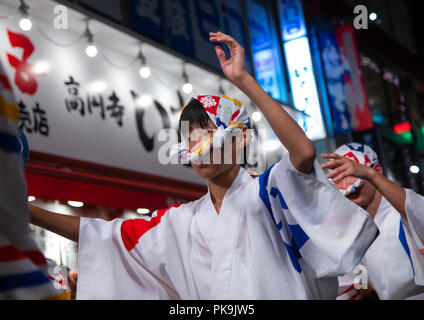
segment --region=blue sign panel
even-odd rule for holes
[[[237,40],[247,51],[246,41],[240,9],[239,0],[164,0],[164,4],[167,12],[168,20],[175,20],[173,21],[167,21],[168,25],[167,33],[170,46],[174,49],[219,70],[220,68],[215,52],[214,48],[216,44],[209,41],[209,32],[215,32],[220,31],[229,34]],[[247,58],[246,60],[248,71],[252,68]]]
[[[152,39],[162,42],[164,41],[164,25],[162,15],[162,8],[160,0],[129,0],[128,5],[129,15],[131,28],[144,35]]]
[[[167,20],[167,29],[168,39],[170,47],[192,58],[195,58],[195,45],[193,37],[191,18],[192,15],[189,0],[165,0],[164,2]]]
[[[326,132],[322,116],[317,87],[314,74],[310,49],[303,14],[301,0],[279,0],[279,10],[284,47],[289,74],[290,84],[292,91],[295,108],[300,111],[302,111],[308,116],[298,119],[298,124],[302,127],[309,138],[313,140],[318,140],[326,137]]]
[[[322,56],[326,77],[329,97],[332,109],[332,113],[334,117],[335,128],[337,132],[343,133],[352,131],[351,119],[348,106],[348,101],[345,92],[345,73],[349,70],[342,58],[338,45],[335,30],[320,34],[320,40],[322,47]]]
[[[281,66],[281,58],[276,35],[270,23],[270,19],[267,13],[267,9],[256,0],[247,0],[247,7],[249,28],[253,61],[257,81],[263,89],[275,99],[287,103],[288,99],[287,91],[285,90],[286,86]]]
[[[373,125],[372,117],[370,112],[362,75],[361,68],[357,51],[353,27],[349,25],[345,25],[321,34],[320,39],[322,50],[322,57],[327,83],[328,94],[330,101],[336,131],[342,133],[348,132],[353,130],[357,131],[370,129]]]
[[[288,41],[305,36],[307,36],[307,34],[301,1],[299,0],[279,0],[280,14],[280,19],[282,22],[281,29],[282,33],[283,41]]]

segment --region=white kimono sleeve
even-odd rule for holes
[[[407,242],[406,248],[408,248],[407,252],[413,264],[416,284],[420,285],[424,285],[424,244],[423,246],[424,238],[424,197],[416,193],[410,189],[406,189],[406,201],[405,208],[407,217],[407,221],[402,218],[405,234],[405,238]]]
[[[158,210],[153,213],[152,217],[129,220],[116,219],[112,221],[106,221],[101,219],[81,218],[80,227],[78,258],[78,270],[77,299],[179,299],[178,295],[166,279],[168,277],[166,267],[160,268],[155,250],[160,253],[167,244],[175,239],[165,237],[169,234],[170,217],[163,217],[165,210]],[[167,256],[163,255],[163,260],[166,261]]]
[[[301,267],[297,261],[302,258],[312,269],[316,277],[328,277],[341,275],[351,271],[358,265],[366,251],[378,234],[378,230],[371,217],[367,212],[347,199],[334,187],[330,183],[316,160],[313,169],[310,174],[305,174],[295,169],[290,160],[288,153],[283,158],[259,178],[260,188],[260,196],[279,231],[294,266],[300,273]]]

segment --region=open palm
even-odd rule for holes
[[[228,60],[223,49],[221,46],[216,46],[215,49],[217,56],[223,72],[228,79],[233,82],[236,82],[242,79],[247,73],[246,69],[244,48],[235,40],[232,37],[221,32],[214,33],[210,32],[210,41],[212,42],[225,43],[230,51],[230,57]]]

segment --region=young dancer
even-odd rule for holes
[[[366,267],[368,280],[377,293],[380,299],[404,299],[424,292],[424,259],[421,240],[424,233],[424,216],[421,209],[424,204],[424,198],[411,190],[402,188],[384,176],[382,167],[378,160],[376,153],[367,145],[356,143],[350,143],[340,146],[333,154],[322,154],[323,158],[332,160],[322,164],[322,168],[327,168],[333,170],[327,175],[345,194],[349,200],[367,210],[380,230],[380,234],[368,250],[361,263]],[[351,288],[350,293],[344,292],[344,297],[351,298],[355,293],[351,282],[355,277],[351,273],[339,279],[345,287]]]
[[[315,158],[315,148],[302,130],[277,102],[270,97],[246,71],[244,50],[231,36],[219,32],[210,34],[210,41],[228,46],[231,56],[227,58],[221,46],[214,47],[224,75],[242,91],[259,107],[277,136],[289,152],[257,179],[253,179],[237,162],[237,151],[245,147],[248,140],[249,117],[242,103],[232,98],[203,95],[194,97],[182,110],[181,121],[189,121],[188,130],[183,131],[182,142],[176,148],[180,156],[189,160],[198,174],[207,180],[208,193],[198,200],[154,212],[152,217],[129,220],[116,219],[110,222],[99,219],[81,218],[56,214],[31,206],[33,223],[79,242],[78,299],[335,299],[338,287],[337,276],[351,271],[361,260],[364,254],[375,238],[378,230],[367,212],[349,201],[329,183]],[[230,161],[210,162],[218,155],[224,155],[225,143],[231,145]],[[229,140],[237,130],[242,133],[238,138]]]

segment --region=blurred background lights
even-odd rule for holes
[[[94,82],[89,85],[89,90],[93,92],[99,93],[103,92],[106,88],[107,86],[105,82],[100,80]]]
[[[262,118],[262,116],[260,112],[256,111],[257,112],[253,112],[252,115],[252,119],[256,122],[260,121]]]
[[[33,72],[36,74],[43,74],[47,73],[50,69],[50,64],[46,61],[40,61],[36,63],[35,63],[33,68]]]
[[[86,53],[88,57],[92,58],[96,56],[98,52],[97,47],[93,44],[89,44],[86,48]]]
[[[67,204],[73,207],[81,207],[85,204],[83,202],[77,201],[68,201]]]
[[[28,31],[32,28],[32,24],[31,20],[27,17],[23,17],[20,19],[19,26],[23,31]]]
[[[371,21],[375,21],[378,17],[378,16],[375,12],[371,12],[373,13],[370,13],[369,18]]]
[[[137,99],[137,105],[138,105],[142,107],[146,107],[152,104],[153,100],[152,96],[147,94],[143,95],[138,98]]]
[[[410,167],[410,171],[414,174],[420,173],[419,172],[420,170],[418,166],[414,165],[413,165],[411,166]]]
[[[182,89],[184,93],[188,94],[192,92],[193,88],[192,84],[188,82],[187,82],[183,84]]]
[[[150,212],[150,210],[146,208],[138,208],[137,211],[138,214],[149,214]]]
[[[151,75],[151,71],[149,67],[146,66],[142,66],[139,71],[139,75],[143,78],[147,78]]]

